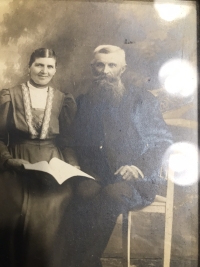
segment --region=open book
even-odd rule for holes
[[[46,161],[41,161],[34,164],[25,164],[23,165],[26,170],[31,170],[40,171],[48,173],[54,177],[57,181],[60,185],[61,184],[68,179],[75,176],[81,176],[89,178],[94,179],[93,177],[85,173],[69,164],[57,158],[52,158],[49,163]]]

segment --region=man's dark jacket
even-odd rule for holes
[[[92,95],[90,92],[85,95],[81,95],[77,100],[78,110],[75,122],[75,143],[81,167],[82,170],[87,172],[96,177],[102,182],[109,183],[115,182],[116,176],[113,175],[118,168],[125,165],[135,165],[143,172],[146,179],[152,179],[158,176],[163,156],[166,150],[172,142],[172,137],[162,117],[159,103],[155,97],[150,92],[143,90],[135,90],[130,88],[124,95],[119,105],[108,105],[100,100],[99,103],[94,103]]]

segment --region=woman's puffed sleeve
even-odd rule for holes
[[[0,121],[0,169],[4,169],[3,165],[7,159],[13,158],[12,157],[9,152],[6,143],[7,145],[8,139],[8,124],[7,126],[11,113],[11,101],[10,94],[9,90],[5,89],[4,89],[0,91],[0,112],[1,116]]]
[[[58,139],[58,145],[60,148],[64,157],[65,161],[69,163],[74,166],[78,166],[78,163],[76,155],[73,149],[74,143],[73,136],[73,126],[74,120],[77,110],[76,102],[71,94],[66,94],[63,103],[59,118],[59,125],[60,133]]]

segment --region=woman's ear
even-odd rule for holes
[[[27,75],[30,76],[30,67],[28,65],[28,68]]]

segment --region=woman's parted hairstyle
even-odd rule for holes
[[[56,55],[54,51],[54,50],[46,48],[38,48],[40,49],[36,49],[31,55],[29,62],[29,67],[31,67],[31,66],[37,57],[38,58],[54,58],[55,60],[56,66],[57,64],[57,60]]]

